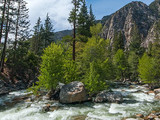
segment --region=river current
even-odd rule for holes
[[[9,95],[1,96],[0,99],[0,120],[82,120],[120,120],[123,118],[129,117],[133,117],[137,114],[142,114],[146,115],[150,113],[152,111],[160,110],[160,101],[157,101],[154,97],[154,93],[146,94],[149,90],[145,87],[140,86],[136,85],[132,85],[132,86],[125,87],[121,87],[116,89],[112,89],[113,91],[117,91],[121,92],[124,98],[124,102],[122,104],[110,103],[100,103],[102,104],[88,102],[81,104],[68,105],[60,104],[61,103],[46,100],[45,98],[41,100],[37,100],[33,102],[28,101],[16,103],[12,103],[12,98],[13,99],[18,96],[23,96],[27,94],[29,94],[24,91],[20,91],[14,92],[9,93]],[[55,107],[56,109],[52,111],[48,112],[43,112],[42,110],[44,106],[49,103],[53,108]],[[13,104],[11,106],[7,106],[6,103],[11,103]]]

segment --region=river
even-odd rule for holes
[[[117,91],[121,92],[124,97],[124,101],[122,104],[110,103],[100,103],[102,104],[88,102],[81,104],[67,105],[61,104],[57,102],[51,101],[46,100],[45,98],[42,100],[37,100],[33,102],[28,101],[17,103],[12,103],[12,100],[14,98],[18,96],[22,96],[26,95],[25,91],[12,92],[8,95],[2,96],[0,98],[0,120],[85,120],[83,119],[90,120],[120,120],[123,118],[128,117],[132,117],[137,114],[142,114],[146,115],[152,111],[155,110],[160,110],[160,101],[158,101],[154,99],[154,93],[147,94],[148,90],[147,88],[137,85],[134,85],[126,87],[121,87],[116,89],[112,89],[113,91]],[[49,103],[52,107],[59,108],[49,112],[44,113],[41,109]],[[10,106],[6,106],[5,103],[11,103],[13,104],[12,105]]]

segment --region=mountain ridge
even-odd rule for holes
[[[149,43],[149,42],[153,42],[154,36],[153,37],[154,30],[155,32],[154,26],[159,19],[160,17],[159,13],[160,15],[160,0],[154,0],[150,5],[146,5],[146,4],[140,1],[133,1],[130,3],[121,8],[114,13],[113,14],[104,16],[101,20],[97,20],[96,23],[100,23],[103,25],[102,34],[101,36],[105,39],[110,39],[112,44],[114,39],[115,33],[120,31],[123,33],[125,46],[127,48],[131,42],[132,33],[130,32],[132,31],[134,26],[137,26],[139,32],[142,40],[142,45],[145,47],[147,47]],[[58,39],[62,39],[65,35],[70,35],[72,34],[72,30],[68,30],[65,34],[65,31],[56,32],[55,34],[59,36]]]

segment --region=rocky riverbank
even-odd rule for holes
[[[150,114],[146,115],[146,116],[140,113],[141,114],[137,114],[136,113],[135,118],[131,118],[123,119],[124,120],[160,120],[160,107],[158,111],[152,111]],[[153,91],[149,91],[145,93],[147,94],[153,94],[156,100],[159,101],[160,99],[160,87],[159,89],[154,89]]]
[[[86,92],[83,84],[78,82],[73,82],[75,83],[60,86],[54,93],[58,93],[56,94],[44,92],[39,96],[32,95],[32,94],[24,91],[12,92],[6,95],[0,97],[0,118],[3,120],[15,120],[22,119],[20,120],[32,119],[45,120],[43,119],[52,120],[54,119],[59,120],[115,120],[124,120],[124,118],[130,120],[158,120],[158,112],[154,113],[154,118],[151,119],[150,117],[153,117],[153,111],[160,111],[160,102],[155,96],[159,94],[159,89],[155,89],[154,91],[150,91],[146,85],[142,85],[142,86],[134,84],[118,85],[118,83],[115,87],[108,91],[106,90],[101,92],[94,96],[86,102],[85,101],[77,102],[77,101],[71,104],[64,104],[56,100],[60,99],[59,94],[67,96],[68,99],[64,101],[70,100],[74,102],[74,96],[80,96],[80,93],[85,96],[88,94],[83,92]],[[115,100],[119,100],[122,102],[114,102],[116,101],[110,102],[109,100],[112,96]],[[58,98],[55,100],[50,100],[50,96]],[[59,93],[63,88],[65,93]],[[123,99],[120,99],[119,96],[122,96]],[[112,95],[116,92],[117,94]]]
[[[20,80],[18,81],[13,84],[14,83],[7,81],[9,82],[3,81],[5,80],[0,80],[0,96],[7,94],[14,91],[24,90],[27,89],[27,88],[32,86],[35,81],[36,80],[29,81],[29,83],[25,84],[24,82]]]
[[[142,114],[138,114],[137,113],[136,118],[132,118],[122,119],[125,120],[160,120],[160,112],[154,111],[151,112],[151,113],[146,116],[145,116]]]

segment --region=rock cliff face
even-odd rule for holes
[[[115,33],[121,31],[122,34],[123,32],[125,47],[127,47],[129,46],[131,41],[132,41],[132,31],[135,25],[137,27],[141,37],[142,43],[141,45],[145,47],[148,47],[149,43],[154,41],[156,33],[157,33],[155,27],[160,18],[160,0],[155,0],[148,6],[142,2],[132,2],[128,4],[119,10],[112,14],[107,16],[104,16],[101,20],[97,20],[96,23],[100,23],[103,25],[102,36],[103,38],[112,40],[111,41],[112,44],[114,40]],[[60,39],[64,36],[67,35],[71,35],[72,31],[70,30],[66,31],[61,31],[56,33],[55,36],[56,39]]]
[[[148,35],[148,32],[153,25],[156,20],[157,20],[158,16],[155,14],[153,14],[153,10],[152,10],[145,4],[141,2],[131,2],[116,12],[112,15],[110,17],[106,22],[103,28],[102,34],[103,38],[107,39],[111,39],[112,43],[113,41],[113,39],[116,32],[121,31],[122,31],[123,34],[125,39],[124,44],[125,42],[125,46],[127,46],[130,44],[132,35],[131,36],[131,32],[134,26],[136,25],[140,34],[140,35],[142,39],[142,45],[144,45],[145,40]]]
[[[154,14],[159,17],[160,17],[160,0],[154,0],[154,2],[152,2],[149,6],[150,10],[151,9],[153,13]]]

